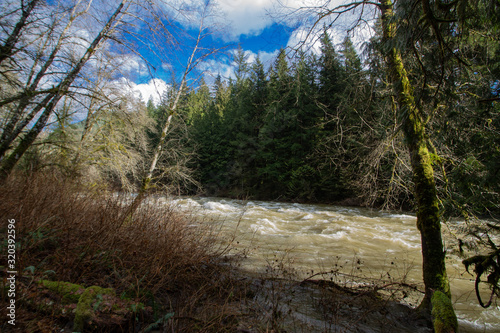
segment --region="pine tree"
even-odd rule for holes
[[[318,99],[327,114],[335,115],[340,102],[340,97],[342,90],[342,86],[344,75],[337,52],[336,52],[326,27],[320,40],[321,44],[321,54],[319,60],[319,95]]]
[[[195,144],[197,158],[196,169],[197,173],[196,178],[202,185],[207,194],[212,195],[219,195],[223,189],[227,188],[229,184],[228,163],[231,153],[229,146],[228,134],[224,125],[224,118],[229,96],[229,88],[222,81],[220,74],[216,79],[214,85],[214,94],[209,103],[202,112],[194,114],[191,127],[190,132]]]
[[[264,117],[263,125],[259,132],[259,166],[258,172],[260,183],[259,190],[265,198],[274,199],[282,197],[287,190],[286,181],[290,175],[289,162],[292,142],[289,137],[294,121],[294,116],[292,112],[293,102],[290,92],[290,88],[292,83],[292,78],[286,57],[285,50],[281,49],[275,62],[270,72],[267,107]]]

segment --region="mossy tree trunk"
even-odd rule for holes
[[[432,306],[431,298],[434,292],[438,291],[451,298],[449,283],[447,276],[445,262],[445,254],[443,247],[438,201],[431,158],[427,144],[427,138],[425,130],[425,123],[416,105],[413,94],[413,90],[408,78],[400,52],[395,46],[394,40],[396,29],[396,23],[393,4],[391,0],[379,0],[382,14],[382,25],[384,42],[389,46],[386,51],[386,59],[388,66],[390,78],[397,97],[399,118],[401,121],[410,157],[414,183],[414,193],[417,204],[417,226],[420,231],[423,261],[423,276],[425,287],[425,298],[422,304],[429,314]]]

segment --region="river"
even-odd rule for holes
[[[248,256],[243,263],[247,268],[257,272],[263,270],[269,262],[275,258],[291,263],[298,275],[304,278],[316,272],[335,270],[350,276],[354,275],[368,279],[383,281],[405,281],[412,284],[418,284],[423,290],[421,264],[420,235],[416,227],[416,217],[409,213],[397,213],[359,208],[324,205],[235,200],[219,198],[178,198],[173,201],[181,209],[200,218],[222,221],[222,232],[227,237],[235,235],[235,247],[249,250]],[[487,309],[480,308],[475,295],[473,277],[466,272],[457,251],[458,247],[452,233],[458,232],[460,225],[464,222],[456,221],[442,226],[447,254],[447,268],[452,290],[452,300],[458,317],[461,332],[500,332],[500,306],[495,305]]]

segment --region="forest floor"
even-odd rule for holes
[[[8,239],[0,244],[0,258],[9,266],[1,266],[0,332],[248,332],[431,332],[426,323],[409,304],[417,304],[421,295],[415,288],[402,283],[380,284],[364,283],[346,285],[321,274],[315,274],[307,279],[298,279],[284,262],[270,262],[265,272],[259,273],[245,271],[241,255],[232,254],[229,243],[220,240],[217,228],[197,223],[170,207],[143,207],[130,217],[126,199],[109,192],[94,189],[82,190],[82,185],[56,176],[45,176],[12,179],[0,187],[0,215],[7,218],[8,224],[0,224],[1,235],[15,234],[15,247],[9,247]]]

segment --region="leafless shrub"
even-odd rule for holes
[[[36,279],[41,279],[43,272],[54,271],[53,280],[77,283],[86,286],[95,285],[114,288],[118,295],[126,295],[147,304],[155,303],[161,313],[175,312],[177,316],[170,321],[172,325],[185,325],[179,317],[192,317],[194,321],[204,321],[204,325],[217,325],[218,318],[197,317],[197,312],[203,301],[209,300],[218,306],[214,314],[222,314],[228,310],[224,304],[228,293],[236,294],[229,272],[229,265],[221,265],[228,250],[227,246],[219,242],[218,225],[209,222],[193,221],[175,211],[174,207],[165,201],[161,204],[151,205],[146,202],[129,219],[122,219],[132,199],[128,196],[84,187],[77,182],[66,180],[57,173],[32,175],[28,178],[18,176],[12,177],[1,188],[0,215],[16,220],[17,238],[19,245],[16,269],[21,273],[27,267],[32,267]]]

